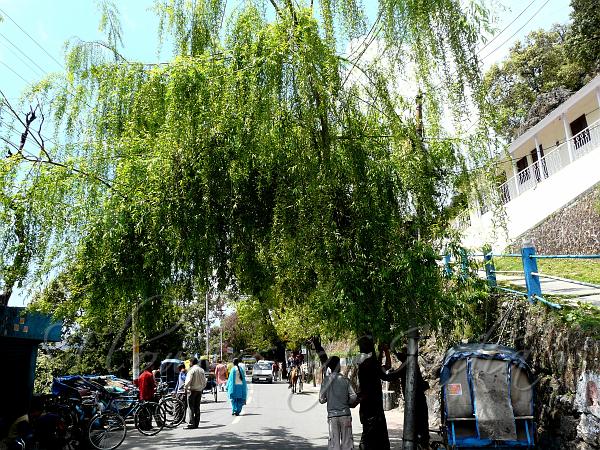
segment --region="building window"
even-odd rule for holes
[[[527,156],[525,156],[520,159],[516,163],[518,175],[518,180],[519,184],[523,184],[530,179],[530,175],[529,170],[525,170],[528,168],[528,163]]]
[[[586,118],[585,113],[570,123],[571,132],[573,136],[573,140],[575,149],[578,149],[586,144],[590,141],[590,135]]]

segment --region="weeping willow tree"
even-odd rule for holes
[[[470,105],[481,106],[478,96],[479,73],[475,47],[488,18],[481,5],[453,0],[379,0],[377,17],[370,23],[360,2],[350,0],[243,2],[231,10],[220,0],[162,0],[155,3],[163,41],[173,44],[173,57],[163,64],[148,65],[129,61],[120,53],[121,33],[114,6],[102,10],[107,42],[72,41],[66,57],[66,72],[41,82],[34,90],[55,125],[52,142],[31,140],[2,160],[4,191],[21,193],[34,207],[29,217],[45,226],[37,253],[39,270],[68,272],[71,284],[60,302],[46,299],[59,313],[89,320],[116,320],[137,302],[151,298],[140,311],[146,327],[160,326],[162,318],[216,280],[220,289],[232,288],[245,295],[244,311],[262,320],[264,332],[273,342],[298,341],[317,333],[332,335],[369,332],[386,339],[410,323],[439,325],[457,317],[468,307],[463,286],[443,279],[435,258],[453,237],[449,226],[454,198],[468,185],[467,155],[484,141],[478,137],[458,142],[444,130],[443,119],[459,128]],[[356,44],[350,54],[340,51],[350,40]],[[418,97],[425,113],[417,120]],[[367,58],[373,48],[379,49],[375,57]]]

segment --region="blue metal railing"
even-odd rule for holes
[[[541,259],[600,259],[600,255],[533,255],[532,258]]]
[[[535,249],[532,245],[523,247],[520,254],[513,253],[499,254],[495,254],[484,249],[483,253],[475,254],[471,254],[470,257],[483,257],[485,266],[486,278],[490,287],[513,294],[526,297],[530,303],[541,302],[553,308],[560,309],[562,305],[546,300],[542,295],[540,277],[587,287],[600,290],[600,285],[539,273],[537,265],[537,259],[600,259],[600,255],[541,255],[535,253]],[[496,274],[523,274],[528,292],[524,292],[499,286],[497,284]],[[524,271],[496,271],[493,261],[493,257],[506,257],[521,258]],[[466,252],[462,249],[459,255],[461,266],[461,278],[464,278],[467,271],[465,262],[466,258]],[[445,274],[449,276],[453,273],[450,267],[450,255],[444,255]]]

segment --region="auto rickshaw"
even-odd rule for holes
[[[445,447],[451,449],[494,448],[533,448],[535,431],[534,414],[534,387],[531,370],[522,354],[508,347],[494,344],[460,344],[449,349],[445,356],[440,375],[442,406],[442,427]]]

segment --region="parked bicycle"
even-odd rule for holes
[[[166,419],[165,426],[168,428],[174,428],[181,424],[184,421],[186,412],[186,404],[180,399],[177,396],[174,392],[169,392],[169,385],[165,382],[161,382],[157,389],[157,396],[159,399],[159,404],[164,410]]]
[[[103,404],[102,411],[90,419],[88,430],[89,441],[93,447],[99,450],[115,450],[124,440],[127,433],[126,420],[133,418],[135,428],[142,434],[149,436],[157,435],[165,427],[167,420],[166,406],[158,403],[139,400],[137,396],[121,396],[117,394],[109,394],[109,400]]]

